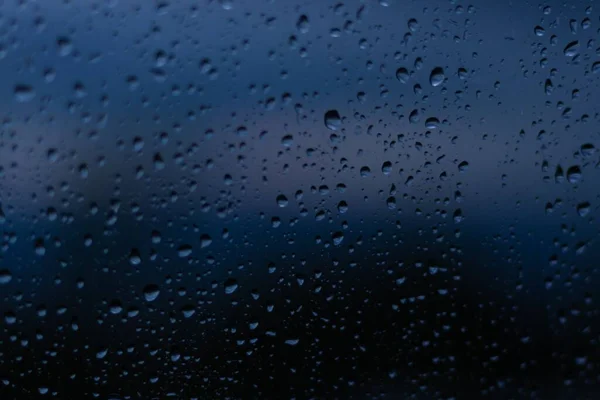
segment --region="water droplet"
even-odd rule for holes
[[[393,210],[396,209],[396,198],[392,196],[391,196],[387,198],[386,203],[389,210]]]
[[[282,137],[281,144],[285,147],[291,147],[293,144],[293,136],[291,135],[286,135]]]
[[[105,348],[100,350],[96,353],[96,358],[99,359],[103,359],[107,354],[108,350],[109,349]]]
[[[299,32],[303,34],[307,33],[309,30],[310,26],[308,18],[306,15],[301,15],[298,20],[296,26]]]
[[[546,79],[544,86],[544,90],[546,95],[551,95],[554,88],[553,85],[552,81],[550,79]]]
[[[17,84],[14,88],[14,95],[17,102],[23,103],[31,101],[36,95],[35,91],[31,85],[23,84]]]
[[[52,68],[46,68],[43,73],[45,82],[50,83],[54,81],[56,77],[56,71]]]
[[[392,163],[389,161],[385,161],[382,165],[382,173],[385,175],[390,175],[392,171]]]
[[[434,130],[432,129],[437,129],[439,124],[439,120],[438,119],[434,117],[430,117],[425,121],[425,125],[427,129],[429,129]]]
[[[159,296],[160,292],[160,290],[158,286],[154,284],[149,284],[144,287],[143,292],[144,298],[147,302],[151,302],[155,300]]]
[[[564,49],[564,55],[568,57],[574,57],[578,55],[580,45],[578,41],[571,41]]]
[[[409,73],[407,69],[403,67],[399,68],[398,68],[396,72],[396,78],[402,83],[407,83],[410,77]]]
[[[130,91],[134,91],[138,89],[140,85],[139,79],[134,75],[130,75],[126,77],[126,82],[128,86]]]
[[[183,245],[181,245],[178,249],[178,256],[182,258],[185,258],[191,255],[192,251],[192,246],[185,244]]]
[[[338,130],[341,126],[341,118],[337,110],[330,110],[325,113],[324,117],[324,121],[327,128],[334,131]]]
[[[288,200],[286,196],[282,194],[281,194],[277,196],[276,201],[278,205],[278,206],[282,208],[287,206],[288,204]]]
[[[78,169],[79,171],[80,176],[82,179],[86,179],[87,178],[89,174],[89,170],[86,164],[81,164]]]
[[[112,301],[109,307],[109,312],[114,315],[117,315],[121,313],[123,309],[120,301],[116,300]]]
[[[226,295],[227,294],[228,295],[233,294],[238,288],[237,280],[230,278],[226,280],[224,286]]]
[[[133,151],[137,152],[141,152],[144,146],[144,142],[142,138],[138,136],[135,136],[133,140]]]
[[[7,269],[3,269],[1,270],[0,271],[0,285],[3,284],[7,284],[11,282],[12,278],[12,273]]]
[[[462,210],[460,209],[456,209],[453,214],[453,219],[455,223],[459,223],[462,221],[463,217]]]
[[[429,80],[431,85],[431,86],[435,87],[439,86],[445,81],[445,77],[444,70],[440,67],[435,67],[431,72]]]
[[[160,68],[166,65],[167,61],[167,55],[165,51],[161,50],[157,50],[154,55],[155,65],[156,68]]]
[[[540,26],[536,26],[534,29],[534,32],[536,36],[540,37],[544,35],[545,33],[545,32],[544,28]]]
[[[595,153],[595,147],[594,145],[590,143],[586,143],[581,146],[581,154],[585,157],[592,157]]]
[[[415,32],[416,32],[419,30],[420,26],[418,22],[415,18],[412,18],[408,20],[408,24],[407,24],[410,31],[414,33]]]
[[[342,241],[343,243],[344,236],[342,232],[338,231],[339,232],[335,232],[332,236],[332,238],[334,245],[341,245]]]
[[[591,207],[589,202],[583,202],[577,205],[577,211],[580,216],[583,217],[587,216],[591,210],[590,206]]]
[[[573,19],[572,18],[569,22],[570,29],[572,34],[576,34],[578,29],[578,25],[577,20]]]
[[[165,163],[160,153],[156,153],[153,157],[153,164],[156,171],[163,170],[165,167]]]
[[[188,318],[192,317],[195,313],[195,311],[194,306],[190,305],[186,305],[181,308],[182,315],[183,313],[184,318]]]
[[[200,240],[201,244],[201,248],[205,248],[209,246],[212,242],[212,238],[207,234],[202,234]]]
[[[420,115],[418,110],[417,109],[413,109],[409,115],[409,122],[412,123],[418,123],[420,120]]]
[[[221,7],[225,10],[229,10],[228,11],[233,9],[233,1],[231,0],[220,0]]]
[[[568,168],[567,173],[567,179],[569,183],[574,184],[578,183],[582,178],[582,172],[579,166],[572,166]]]
[[[132,249],[129,256],[129,261],[131,265],[139,265],[141,262],[141,257],[139,251],[136,249]]]
[[[46,247],[45,249],[44,243],[41,239],[37,239],[35,243],[34,248],[36,255],[40,256],[44,256],[46,252]]]
[[[72,53],[73,47],[73,46],[70,39],[69,38],[64,36],[59,36],[61,37],[58,37],[56,42],[57,44],[59,55],[63,57],[67,56]]]

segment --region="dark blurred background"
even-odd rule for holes
[[[382,399],[596,399],[600,394],[598,227],[599,178],[598,135],[600,69],[599,14],[593,1],[529,3],[505,1],[240,1],[53,0],[0,2],[0,228],[3,232],[0,268],[0,398],[117,399]]]

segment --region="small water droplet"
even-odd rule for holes
[[[577,211],[580,216],[583,217],[587,216],[590,212],[591,210],[590,206],[591,207],[589,202],[583,202],[577,205]]]
[[[229,295],[234,293],[238,288],[237,280],[230,278],[226,280],[224,285],[225,291],[225,293]]]
[[[417,109],[413,109],[409,115],[409,122],[412,123],[418,123],[420,120],[420,115],[418,110]]]
[[[567,179],[569,183],[574,184],[578,183],[582,178],[582,172],[579,166],[571,166],[567,171]]]
[[[410,77],[409,73],[407,69],[403,67],[399,68],[398,68],[396,72],[396,78],[402,83],[407,83]]]
[[[310,26],[308,18],[306,15],[301,15],[298,20],[296,26],[299,32],[303,34],[307,33],[309,30]]]
[[[12,279],[12,275],[10,271],[7,269],[4,269],[0,270],[0,285],[2,284],[6,284],[10,283]]]
[[[332,236],[332,238],[334,245],[338,246],[339,244],[340,246],[343,241],[344,237],[344,235],[342,232],[338,231],[339,232],[335,232]]]
[[[129,256],[129,261],[131,265],[139,265],[141,262],[141,257],[139,251],[136,249],[132,249]]]
[[[382,165],[382,173],[385,175],[390,175],[392,171],[392,163],[389,161],[385,161]]]
[[[155,300],[159,296],[160,292],[160,290],[158,286],[154,284],[149,284],[144,287],[143,292],[144,298],[147,302],[151,302]]]
[[[439,86],[445,81],[445,77],[444,70],[440,67],[435,67],[431,72],[429,81],[430,81],[431,86],[435,87]]]
[[[207,234],[202,234],[200,240],[201,244],[201,248],[205,248],[211,245],[212,242],[212,238]]]
[[[439,120],[438,119],[434,117],[430,117],[425,121],[425,125],[427,129],[434,130],[432,129],[437,129],[439,124]]]
[[[534,29],[534,32],[536,36],[540,37],[544,36],[545,32],[544,28],[540,26],[536,26]]]
[[[564,49],[564,55],[568,57],[574,57],[578,55],[580,45],[578,41],[571,41]]]
[[[288,200],[286,196],[282,194],[281,194],[277,196],[276,201],[278,205],[278,206],[282,208],[287,206],[288,204]]]
[[[330,110],[325,113],[324,117],[324,121],[327,128],[334,131],[338,130],[341,126],[341,118],[337,110]]]
[[[17,84],[14,88],[14,95],[17,102],[23,103],[31,101],[36,95],[35,91],[31,85],[25,84]]]
[[[178,249],[178,256],[182,258],[185,258],[191,255],[192,251],[192,246],[191,246],[187,244],[183,244],[185,245],[181,245]]]
[[[73,47],[72,43],[69,38],[64,36],[59,36],[61,37],[58,37],[56,42],[57,44],[59,55],[63,57],[67,56],[72,53]]]

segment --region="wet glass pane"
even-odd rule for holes
[[[5,0],[0,5],[0,399],[112,399],[594,399],[600,394],[599,243],[600,167],[599,153],[600,83],[599,5],[593,1],[317,0]]]

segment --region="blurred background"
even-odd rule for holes
[[[0,228],[3,232],[0,265],[0,399],[58,398],[143,399],[380,399],[595,399],[600,394],[598,226],[600,164],[598,136],[600,70],[599,13],[593,1],[527,3],[507,1],[301,1],[25,0],[0,3]]]

